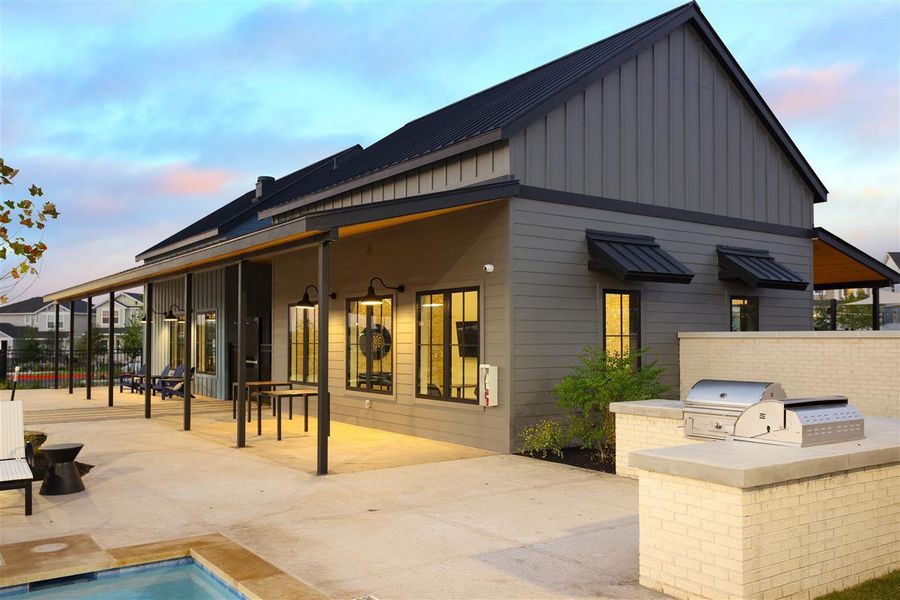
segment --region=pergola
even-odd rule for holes
[[[45,300],[56,302],[57,323],[55,333],[55,387],[59,387],[59,366],[60,358],[58,316],[60,302],[70,302],[70,348],[74,347],[74,302],[87,297],[89,315],[92,296],[108,293],[112,303],[116,292],[141,285],[145,286],[144,368],[148,376],[152,371],[152,337],[154,283],[182,276],[184,284],[183,310],[186,323],[191,323],[193,309],[193,276],[200,272],[230,266],[237,266],[237,323],[246,322],[247,314],[245,266],[248,262],[302,249],[317,248],[319,307],[317,442],[317,474],[324,475],[328,470],[328,438],[330,430],[330,399],[328,385],[328,312],[331,289],[330,278],[330,246],[341,239],[401,224],[443,215],[516,195],[519,189],[518,182],[506,180],[460,189],[371,204],[353,206],[312,214],[101,278],[46,295]],[[246,365],[239,359],[237,366],[237,391],[236,446],[246,447]],[[191,429],[191,376],[193,356],[191,350],[191,327],[185,327],[183,399],[183,430]],[[236,344],[238,357],[246,356],[247,341],[242,327],[238,327]],[[144,417],[151,418],[151,384],[144,388]],[[73,354],[70,350],[68,362],[68,392],[73,393]],[[93,328],[89,317],[87,334],[88,356],[92,349]],[[86,375],[86,395],[91,398],[92,374],[89,366]],[[108,384],[108,405],[113,406],[114,388],[111,375]],[[110,342],[109,367],[112,374],[114,357]],[[112,340],[114,318],[110,318],[109,331]]]
[[[884,264],[835,235],[820,227],[813,229],[813,281],[815,290],[822,290],[856,288],[871,288],[872,330],[880,330],[879,307],[879,289],[900,282],[900,273],[895,272]],[[830,325],[832,330],[836,329],[837,323],[836,300],[832,300],[830,311]]]

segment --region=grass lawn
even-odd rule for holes
[[[865,582],[855,587],[821,596],[818,600],[894,600],[900,597],[900,570],[898,570],[876,579]]]

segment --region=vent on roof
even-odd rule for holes
[[[258,201],[263,197],[274,191],[275,178],[271,176],[258,176],[256,184],[256,192],[254,202]]]

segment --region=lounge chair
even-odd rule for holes
[[[177,396],[184,399],[184,394],[183,390],[184,384],[183,373],[184,369],[181,366],[182,377],[177,379],[171,378],[164,380],[160,380],[164,387],[162,394],[164,399],[168,395],[169,397],[173,397]],[[195,368],[191,367],[191,380],[195,372]],[[195,397],[192,392],[191,398]]]
[[[25,495],[25,516],[32,515],[32,488],[34,457],[33,448],[30,442],[25,442],[24,431],[24,412],[22,400],[0,400],[0,490],[24,489]]]
[[[184,371],[184,365],[178,365],[173,372],[161,375],[154,383],[153,389],[154,393],[159,391],[163,400],[167,397],[167,390],[179,380],[183,379]]]
[[[119,385],[120,393],[122,393],[124,385],[128,385],[129,389],[133,394],[141,388],[141,383],[145,374],[146,369],[145,365],[141,365],[137,371],[133,373],[121,373],[119,377]]]
[[[138,390],[142,393],[144,392],[146,383],[148,377],[144,376],[145,377],[138,377]],[[167,364],[160,373],[159,378],[165,378],[170,376],[171,371],[171,367]],[[158,388],[158,382],[153,381],[155,382],[151,382],[151,391],[155,394]]]

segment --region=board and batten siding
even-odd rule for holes
[[[276,217],[278,222],[308,214],[332,209],[398,199],[450,190],[485,182],[508,175],[510,171],[508,145],[504,142],[498,142],[405,172],[311,204]]]
[[[728,331],[730,327],[730,295],[744,295],[760,297],[760,330],[810,330],[812,325],[812,292],[750,288],[740,283],[720,281],[716,245],[721,244],[766,249],[779,261],[809,280],[811,276],[812,243],[809,239],[542,202],[515,198],[510,202],[512,277],[514,432],[542,418],[558,414],[550,389],[575,366],[584,347],[602,344],[601,295],[604,289],[641,291],[641,343],[648,349],[647,360],[655,360],[665,371],[662,382],[672,387],[670,396],[677,396],[679,388],[678,331]],[[691,283],[624,282],[607,273],[589,270],[585,229],[654,236],[663,249],[696,273]]]
[[[333,420],[504,452],[510,449],[510,404],[508,262],[509,229],[506,205],[505,201],[336,241],[331,248],[331,285],[338,298],[330,301],[329,340],[331,408]],[[480,290],[482,362],[498,365],[500,378],[499,407],[487,409],[474,405],[415,398],[416,292],[477,285]],[[363,295],[372,276],[381,276],[388,285],[405,284],[406,292],[394,295],[394,392],[389,395],[346,390],[346,299]],[[273,260],[273,378],[281,380],[288,377],[288,305],[299,300],[306,285],[317,283],[317,251],[312,249],[276,256]],[[496,266],[493,273],[485,273],[481,267],[488,262]],[[371,401],[371,408],[365,408],[366,399]]]
[[[193,274],[193,294],[194,314],[207,310],[215,310],[217,314],[216,326],[217,338],[217,371],[215,375],[200,373],[195,373],[193,394],[207,397],[224,399],[229,396],[226,367],[227,361],[225,298],[225,269],[217,269]],[[158,374],[165,365],[169,363],[169,329],[159,313],[164,313],[173,304],[184,308],[184,278],[178,278],[155,283],[153,291],[153,309],[157,314],[153,314],[153,373]],[[196,340],[196,324],[192,332],[193,347],[192,358],[195,365],[197,357]]]
[[[526,185],[806,228],[812,226],[813,194],[731,80],[690,25],[683,26],[537,120],[510,139],[511,174]]]

